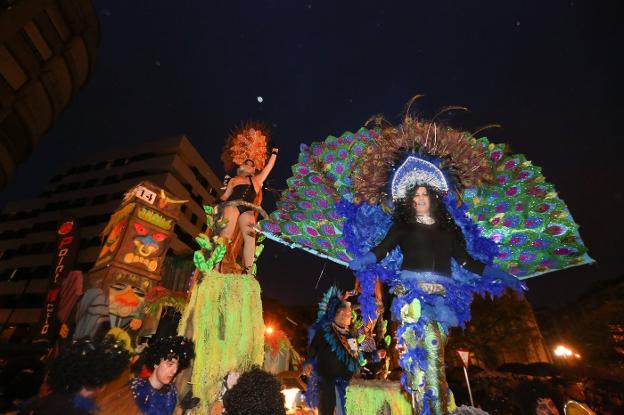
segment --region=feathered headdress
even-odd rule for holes
[[[400,198],[406,189],[407,185],[424,182],[444,192],[448,190],[450,183],[446,183],[441,172],[447,172],[457,190],[461,191],[467,187],[473,187],[492,181],[492,174],[485,152],[470,142],[472,138],[469,134],[432,122],[420,120],[406,114],[402,125],[383,129],[380,136],[369,146],[357,165],[354,186],[358,197],[372,204],[378,203],[389,196],[389,192],[393,193],[393,198]],[[400,180],[394,180],[393,170],[396,165],[410,161],[410,169],[401,169]],[[388,189],[389,182],[394,182],[392,188]],[[414,174],[405,174],[411,170]]]
[[[332,286],[324,294],[322,299],[319,303],[319,308],[317,314],[317,322],[324,321],[333,321],[339,305],[343,303],[345,299],[343,292],[336,286]]]
[[[256,169],[261,169],[265,166],[267,159],[267,149],[268,137],[267,128],[258,123],[250,123],[234,131],[227,139],[222,152],[221,159],[226,170],[230,170],[237,166],[243,164],[246,160],[250,160],[254,162]]]

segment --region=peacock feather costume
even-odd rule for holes
[[[522,290],[519,281],[506,273],[525,279],[549,272],[593,262],[579,235],[577,225],[552,185],[546,181],[540,169],[520,154],[513,154],[507,145],[493,143],[488,139],[408,116],[400,126],[363,128],[355,133],[347,132],[338,137],[330,136],[323,141],[301,146],[299,157],[275,211],[261,225],[262,232],[269,238],[344,264],[367,253],[383,239],[393,222],[392,215],[396,203],[414,186],[425,184],[439,191],[447,211],[462,233],[468,254],[484,264],[506,272],[482,276],[471,273],[453,261],[451,278],[445,278],[443,293],[403,279],[399,272],[403,258],[398,246],[378,263],[369,265],[356,273],[361,289],[359,300],[363,318],[373,320],[379,316],[374,290],[378,280],[390,287],[395,296],[392,306],[393,317],[401,322],[398,332],[399,345],[405,349],[399,361],[404,370],[403,385],[417,395],[420,413],[447,413],[453,404],[444,378],[442,354],[449,326],[464,326],[470,317],[470,305],[474,294],[501,295],[507,287]],[[419,273],[418,278],[435,284],[437,276],[432,273]]]

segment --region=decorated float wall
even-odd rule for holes
[[[108,301],[112,326],[126,328],[132,319],[143,320],[143,305],[146,293],[161,280],[162,267],[176,223],[179,217],[181,204],[171,195],[149,182],[143,182],[127,192],[119,209],[113,214],[103,233],[104,243],[94,267],[87,275],[87,284],[89,289],[101,289],[103,295]]]

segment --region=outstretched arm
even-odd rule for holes
[[[262,185],[270,173],[274,166],[276,161],[278,150],[277,148],[273,148],[272,153],[267,163],[261,172],[253,178],[257,181],[257,185]]]
[[[355,271],[359,271],[363,269],[367,266],[375,263],[383,259],[389,251],[393,249],[398,244],[399,230],[397,225],[393,224],[380,244],[373,248],[367,253],[351,261],[348,265],[349,268]]]

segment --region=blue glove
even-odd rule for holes
[[[364,255],[353,260],[348,264],[348,268],[355,271],[359,271],[363,269],[368,265],[373,264],[377,262],[375,255],[371,252],[369,252]]]
[[[506,285],[519,292],[527,291],[528,289],[526,285],[519,280],[519,279],[496,266],[492,265],[486,265],[484,269],[482,274],[483,276],[499,280]]]

